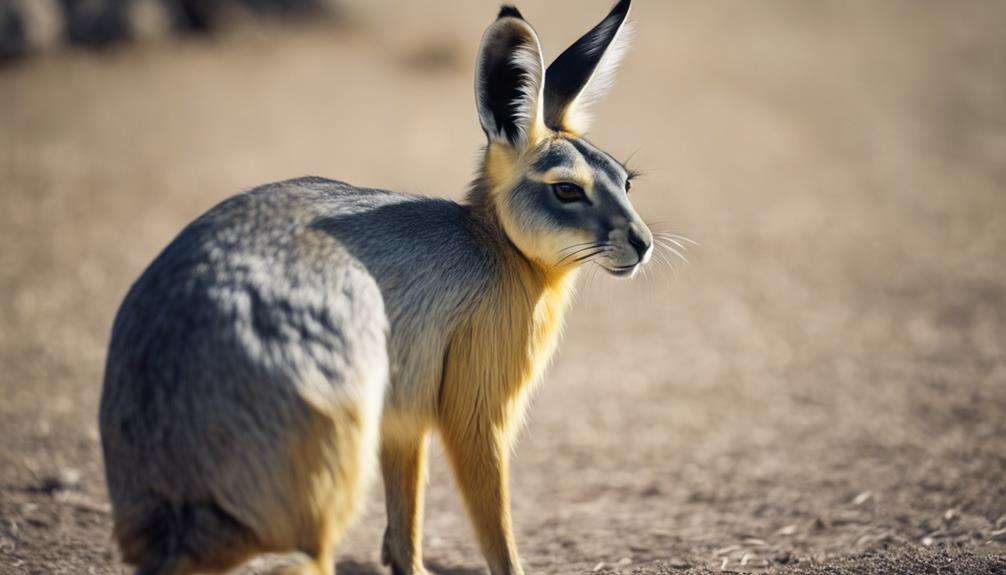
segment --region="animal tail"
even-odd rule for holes
[[[129,517],[117,517],[113,533],[126,563],[137,566],[136,575],[182,575],[203,569],[224,570],[239,564],[257,547],[252,532],[215,504],[179,504],[163,502],[143,512],[133,514]]]

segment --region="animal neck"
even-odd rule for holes
[[[480,359],[476,363],[487,363],[478,370],[495,381],[494,388],[510,399],[520,398],[529,385],[538,379],[553,353],[562,329],[565,313],[574,291],[576,276],[575,268],[550,270],[523,255],[507,236],[498,215],[489,182],[484,173],[473,184],[468,196],[468,206],[476,227],[494,256],[496,272],[492,288],[482,295],[455,345],[468,351],[454,356]]]

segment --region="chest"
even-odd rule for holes
[[[562,331],[565,313],[572,295],[575,277],[568,275],[539,283],[502,284],[482,298],[475,310],[459,327],[452,338],[446,357],[441,402],[441,407],[484,412],[491,421],[503,424],[512,421],[514,415],[522,412],[527,393],[541,377],[556,348]]]

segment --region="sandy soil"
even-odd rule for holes
[[[625,283],[587,273],[560,352],[536,401],[514,465],[514,508],[523,558],[531,573],[964,573],[1006,573],[1006,135],[1006,5],[1001,2],[639,2],[637,40],[612,95],[599,107],[593,140],[645,171],[632,197],[656,228],[685,234],[703,243],[677,271],[655,265],[647,277]],[[495,7],[489,2],[403,7],[386,0],[356,7],[354,24],[338,28],[239,31],[214,40],[169,41],[100,54],[60,53],[0,71],[0,573],[122,573],[112,547],[96,427],[96,407],[110,320],[129,283],[186,222],[227,195],[266,181],[312,173],[370,185],[459,198],[469,178],[480,139],[473,107],[471,77],[475,46]],[[458,575],[484,571],[442,455],[431,466],[425,553],[433,572]],[[521,2],[551,57],[592,24],[608,2]],[[384,573],[377,560],[384,515],[375,484],[372,502],[341,548],[340,573]]]

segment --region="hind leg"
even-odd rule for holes
[[[155,499],[144,501],[134,501],[134,505],[119,506],[115,519],[116,523],[113,533],[126,563],[136,566],[136,575],[183,575],[205,572],[223,572],[243,562],[261,547],[255,536],[248,528],[219,506],[212,503],[171,503]]]
[[[380,456],[385,488],[387,515],[388,521],[382,547],[382,562],[390,567],[393,575],[425,575],[422,556],[422,525],[424,498],[427,438],[425,429],[421,429],[408,439],[387,434],[382,439]]]
[[[118,506],[115,533],[125,561],[139,568],[135,575],[188,575],[192,573],[224,573],[260,553],[300,553],[300,561],[281,572],[308,575],[334,575],[335,549],[356,514],[368,478],[376,460],[379,409],[348,402],[345,406],[305,407],[296,414],[297,425],[283,440],[272,443],[272,454],[261,448],[259,461],[237,473],[227,473],[227,481],[207,480],[210,501],[202,503],[153,501]],[[219,465],[219,469],[233,469],[231,465]]]
[[[291,566],[283,575],[334,575],[336,550],[345,532],[356,516],[368,481],[376,464],[378,446],[379,406],[374,407],[352,404],[313,413],[307,428],[291,451],[290,468],[296,470],[290,491],[297,494],[295,505],[299,510],[293,514],[300,527],[296,532],[297,548],[302,555],[302,562]]]
[[[187,518],[185,528],[179,531],[184,537],[183,551],[167,556],[148,549],[147,554],[139,561],[134,557],[130,562],[140,565],[133,575],[190,575],[198,573],[225,573],[245,562],[249,558],[260,553],[292,551],[291,549],[260,544],[252,533],[213,506],[202,507],[186,506],[186,511],[180,513]],[[335,575],[335,550],[340,532],[331,532],[342,514],[337,512],[328,521],[322,520],[311,531],[318,534],[305,551],[294,553],[269,571],[271,575]]]

